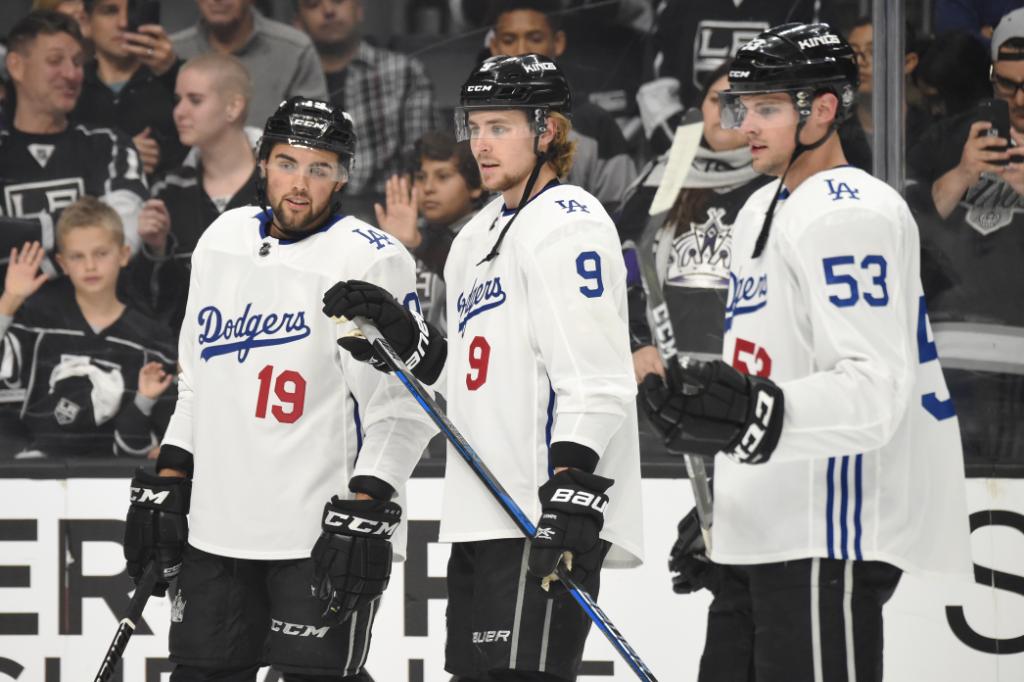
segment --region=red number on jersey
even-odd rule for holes
[[[274,392],[279,402],[271,407],[271,413],[276,420],[282,423],[293,423],[299,419],[303,413],[306,384],[304,379],[298,372],[291,370],[285,370],[280,373],[274,382]],[[267,411],[271,381],[274,371],[273,366],[267,365],[258,374],[260,384],[256,409],[256,417],[262,419],[267,418]]]
[[[468,360],[470,367],[473,371],[466,374],[466,385],[469,390],[474,391],[478,389],[486,382],[489,362],[490,350],[490,346],[484,337],[480,336],[475,336],[469,347]]]
[[[772,360],[766,350],[745,339],[737,338],[735,344],[734,355],[731,363],[734,368],[748,375],[768,378],[771,373]]]

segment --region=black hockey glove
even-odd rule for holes
[[[442,333],[424,320],[421,315],[412,313],[386,290],[373,284],[356,280],[337,282],[324,296],[323,312],[331,318],[342,317],[350,319],[361,316],[373,323],[395,351],[419,380],[427,384],[434,383],[443,369],[447,351],[447,343]],[[368,362],[381,371],[389,371],[387,365],[375,355],[369,342],[363,338],[350,336],[338,340],[338,344],[359,361]]]
[[[683,386],[672,380],[666,385],[657,375],[650,375],[639,385],[640,402],[653,425],[660,433],[671,450],[708,456],[722,452],[738,463],[756,464],[768,461],[779,440],[782,427],[784,403],[782,390],[769,379],[744,375],[720,360],[709,362],[690,361],[682,371]]]
[[[717,592],[720,579],[719,575],[720,567],[708,558],[696,508],[695,506],[679,523],[677,527],[678,536],[671,550],[668,564],[669,570],[672,574],[672,590],[679,594],[688,594],[707,587],[713,594]]]
[[[392,554],[391,537],[398,527],[402,512],[400,506],[391,501],[371,500],[344,500],[335,496],[325,505],[322,523],[322,533],[312,549],[313,573],[312,594],[324,604],[323,618],[335,624],[342,624],[358,609],[380,597],[388,584],[391,572]]]
[[[558,564],[564,556],[566,566],[576,580],[582,580],[590,573],[598,569],[603,555],[600,549],[599,533],[604,524],[604,512],[608,503],[607,489],[613,485],[613,480],[580,470],[570,468],[556,474],[538,489],[542,510],[532,542],[529,558],[529,571],[535,576],[542,579],[542,585],[546,589]]]
[[[137,583],[150,561],[155,562],[160,572],[160,579],[155,586],[152,595],[164,596],[169,581],[177,576],[181,569],[183,549],[188,536],[187,514],[189,510],[191,487],[191,480],[186,478],[156,476],[139,467],[131,482],[130,500],[131,504],[127,515],[123,546],[128,572],[133,581]]]

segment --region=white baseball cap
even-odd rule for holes
[[[1020,38],[1024,39],[1024,7],[1010,12],[1004,15],[994,30],[991,41],[991,58],[993,62],[997,61],[999,57],[999,49],[1007,40],[1015,38]]]

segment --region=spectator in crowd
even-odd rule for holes
[[[326,99],[327,89],[316,53],[308,37],[296,29],[265,17],[253,7],[253,0],[196,0],[201,15],[197,24],[171,36],[176,53],[185,60],[212,51],[235,55],[254,77],[252,95],[246,121],[248,125],[261,127],[267,117],[275,111],[280,102],[293,96]]]
[[[936,37],[922,52],[918,65],[913,74],[913,81],[921,93],[928,116],[933,119],[956,115],[971,110],[980,99],[990,97],[992,92],[989,74],[991,64],[988,53],[979,41],[964,33],[948,33]]]
[[[364,15],[362,0],[295,0],[295,23],[313,39],[327,81],[330,102],[352,115],[359,144],[359,163],[353,167],[346,190],[345,211],[368,221],[373,221],[373,204],[383,199],[388,178],[402,171],[403,160],[409,158],[414,144],[425,132],[439,127],[432,85],[420,61],[401,54],[373,46],[362,39]]]
[[[639,88],[637,99],[645,134],[654,153],[661,153],[667,149],[686,108],[699,106],[704,77],[723,61],[732,57],[741,46],[769,27],[788,22],[824,21],[836,25],[838,17],[831,11],[837,3],[822,3],[815,0],[748,0],[744,2],[724,2],[720,0],[658,0],[654,27],[651,33],[652,69],[651,78]]]
[[[1024,8],[1005,15],[996,28],[991,43],[991,82],[997,106],[1005,104],[1009,113],[1009,131],[990,136],[994,107],[976,107],[933,124],[908,157],[908,174],[918,182],[908,186],[908,195],[921,228],[923,257],[922,271],[938,273],[924,291],[949,390],[957,407],[966,457],[976,460],[1018,459],[1024,439],[1024,364],[1010,339],[1018,338],[1024,326],[1024,279],[1020,267],[1024,252],[1024,115]],[[947,324],[955,324],[956,343],[948,344]]]
[[[444,268],[452,242],[459,231],[478,211],[484,198],[478,166],[472,154],[468,141],[459,142],[448,132],[432,131],[423,135],[415,144],[415,168],[411,185],[405,176],[391,176],[386,186],[386,203],[374,205],[378,226],[399,239],[417,259],[417,289],[424,317],[443,330],[445,326],[445,307]]]
[[[17,97],[12,128],[0,133],[0,194],[4,198],[0,220],[0,254],[27,241],[39,241],[47,252],[54,250],[54,223],[59,211],[84,195],[99,197],[116,210],[122,219],[126,241],[134,252],[138,243],[137,223],[139,210],[148,194],[139,157],[129,138],[116,130],[71,124],[69,117],[77,102],[83,82],[83,49],[78,24],[65,15],[51,10],[30,13],[11,28],[6,64]],[[50,263],[44,261],[44,269],[50,274],[56,274]]]
[[[146,456],[153,451],[168,421],[173,404],[174,339],[170,331],[118,300],[116,290],[119,271],[128,262],[129,252],[119,214],[93,197],[84,197],[63,210],[57,225],[58,263],[69,277],[51,282],[39,270],[45,251],[37,241],[11,251],[0,306],[0,369],[0,394],[17,404],[23,424],[30,435],[28,449],[20,455],[113,455]]]
[[[732,244],[732,227],[738,212],[752,193],[771,179],[754,172],[746,137],[740,130],[723,130],[719,117],[718,93],[728,88],[728,61],[707,75],[708,80],[701,103],[703,134],[695,157],[672,207],[658,218],[659,224],[646,229],[658,229],[653,246],[656,268],[675,334],[678,353],[703,360],[719,359],[722,349],[722,337]],[[632,276],[629,285],[630,333],[636,379],[639,384],[651,373],[665,378],[665,371],[647,320],[646,297],[641,283]],[[663,177],[668,153],[650,162],[642,171],[641,180],[626,193],[618,220],[619,234],[643,242],[641,234],[649,223],[648,213],[657,188],[657,182],[648,183],[647,179]]]
[[[1021,7],[1021,0],[934,0],[932,11],[933,21],[933,28],[936,34],[941,34],[954,31],[968,33],[988,44],[992,36],[994,28],[1002,17],[1012,11]]]
[[[80,30],[84,33],[86,29],[85,25],[87,19],[85,5],[85,0],[33,0],[31,11],[44,10],[58,11],[71,17],[79,24]]]
[[[178,62],[170,40],[159,24],[146,24],[133,28],[128,25],[130,0],[89,0],[86,4],[86,35],[94,45],[94,58],[86,64],[82,92],[72,116],[77,121],[91,125],[117,128],[131,136],[147,175],[164,172],[180,163],[186,150],[178,141],[171,114],[174,104],[174,84]]]
[[[599,199],[609,213],[614,212],[625,190],[636,177],[636,168],[628,152],[625,140],[613,117],[606,111],[586,100],[577,98],[573,104],[573,128],[569,138],[576,143],[576,156],[566,182],[582,187]],[[500,55],[517,56],[536,52],[556,61],[566,50],[567,38],[559,23],[558,4],[550,0],[504,0],[496,5],[489,48],[492,56]]]
[[[870,141],[874,131],[872,104],[873,86],[873,24],[870,17],[861,17],[855,21],[848,35],[848,41],[856,56],[860,81],[858,87],[855,114],[841,124],[839,132],[848,161],[853,165],[872,172]],[[905,53],[903,71],[905,78],[905,90],[904,111],[907,148],[911,148],[929,124],[929,117],[926,111],[911,101],[917,99],[912,76],[919,62],[917,33],[912,24],[907,22],[905,36]]]
[[[202,233],[223,211],[255,203],[258,174],[254,148],[259,131],[253,137],[244,127],[251,90],[249,74],[242,62],[233,56],[213,52],[192,58],[181,67],[175,90],[174,120],[181,142],[193,148],[183,164],[152,185],[152,198],[145,203],[139,218],[140,250],[127,269],[134,291],[140,291],[161,320],[176,331],[180,328],[187,298],[191,255]]]

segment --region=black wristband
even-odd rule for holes
[[[193,454],[175,445],[162,445],[156,463],[156,471],[158,472],[165,468],[175,469],[186,473],[189,478],[193,477],[194,461]]]
[[[351,478],[348,485],[349,490],[354,493],[362,493],[368,495],[374,499],[386,501],[393,499],[396,493],[394,487],[381,479],[371,475],[359,475]]]
[[[551,444],[549,448],[549,462],[553,468],[566,467],[579,469],[590,473],[594,472],[599,461],[599,455],[592,449],[577,443],[568,441],[560,441]]]

